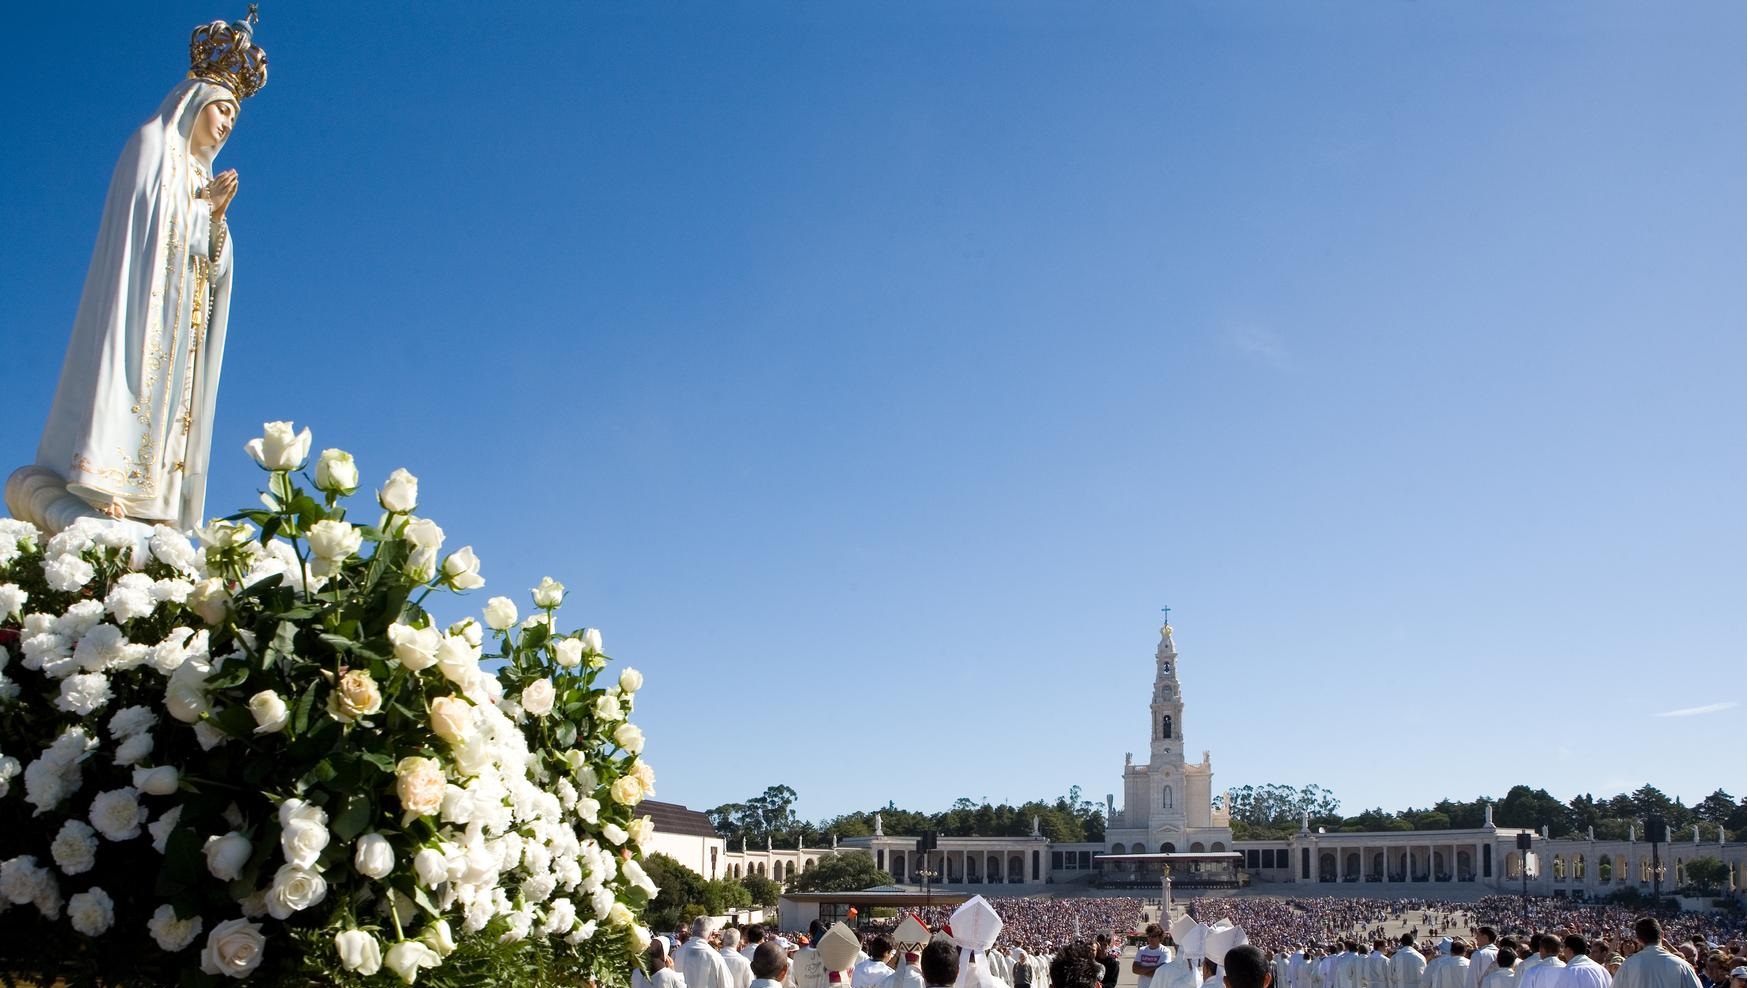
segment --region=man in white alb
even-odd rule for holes
[[[1645,917],[1638,920],[1634,928],[1634,935],[1641,945],[1641,949],[1625,960],[1613,978],[1613,988],[1700,988],[1701,984],[1696,971],[1681,956],[1670,951],[1662,945],[1662,930],[1658,920],[1652,917]]]

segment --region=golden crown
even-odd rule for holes
[[[219,20],[194,28],[189,45],[191,67],[189,78],[205,80],[226,87],[241,100],[252,96],[266,85],[269,62],[266,53],[253,43],[252,32],[258,18],[258,4],[251,3],[244,20],[229,23]]]

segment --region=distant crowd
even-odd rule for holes
[[[1227,949],[1234,937],[1223,939],[1219,956],[1189,956],[1158,923],[1142,926],[1144,903],[1138,899],[1013,897],[987,900],[1003,922],[993,949],[965,955],[937,933],[928,945],[897,943],[894,918],[864,922],[858,929],[861,950],[844,972],[825,972],[815,948],[827,927],[778,932],[758,924],[718,929],[708,918],[652,942],[640,969],[633,974],[633,988],[1114,988],[1123,969],[1134,974],[1140,988],[1748,988],[1741,914],[1643,916],[1619,907],[1574,904],[1563,900],[1493,896],[1470,902],[1418,899],[1289,899],[1241,897],[1191,900],[1186,907],[1190,919],[1242,928],[1243,945]],[[915,914],[929,931],[940,931],[951,910],[936,907]],[[1127,965],[1121,959],[1130,937],[1146,940]]]

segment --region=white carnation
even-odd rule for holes
[[[199,915],[186,919],[178,919],[172,906],[164,904],[159,906],[147,923],[149,933],[160,948],[169,954],[181,951],[193,943],[201,931],[203,922]]]
[[[110,896],[102,888],[94,887],[84,892],[75,894],[67,902],[68,919],[76,931],[87,936],[99,936],[108,930],[114,921],[114,904]]]
[[[154,746],[154,737],[149,733],[142,733],[128,737],[117,746],[114,757],[114,762],[118,767],[132,765],[144,759],[152,753]]]
[[[112,693],[108,678],[100,673],[82,673],[73,675],[61,681],[59,695],[55,703],[59,709],[83,717],[101,708],[110,700]]]
[[[91,564],[78,556],[70,555],[61,555],[48,560],[43,567],[45,580],[52,589],[66,593],[70,593],[79,590],[95,576],[95,569]]]
[[[23,606],[28,600],[28,593],[13,583],[0,584],[0,621],[21,614]],[[4,541],[0,541],[0,545],[4,545]]]
[[[87,823],[74,819],[65,821],[50,846],[51,855],[56,864],[64,874],[71,876],[89,871],[95,864],[98,843],[95,832]]]
[[[107,839],[113,841],[126,841],[140,835],[147,813],[138,800],[138,791],[130,786],[103,792],[93,798],[89,815],[92,826]]]
[[[117,580],[104,600],[105,607],[120,623],[150,616],[158,602],[152,593],[153,579],[141,573],[127,573]]]
[[[192,574],[198,566],[198,558],[192,544],[182,533],[163,525],[154,526],[148,545],[152,555],[178,572]]]
[[[182,807],[176,806],[162,814],[146,828],[152,840],[153,849],[160,854],[166,853],[168,841],[178,823]]]

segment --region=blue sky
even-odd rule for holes
[[[452,545],[474,544],[492,592],[518,597],[547,573],[572,587],[569,620],[603,628],[609,651],[649,677],[638,708],[661,797],[705,808],[787,782],[809,818],[866,806],[1116,792],[1125,750],[1143,756],[1159,606],[1174,608],[1191,752],[1213,749],[1216,785],[1320,782],[1357,812],[1541,785],[1562,796],[1656,784],[1689,800],[1744,787],[1744,11],[1740,4],[1425,2],[470,4],[269,3],[259,32],[273,71],[219,161],[242,175],[231,223],[239,258],[208,508],[243,506],[259,477],[240,447],[267,419],[291,418],[356,454],[368,479],[407,466]],[[28,462],[50,399],[115,153],[184,70],[187,30],[241,4],[103,4],[69,50],[66,11],[20,8],[0,44],[0,102],[16,129],[0,153],[0,285],[7,355],[0,461]]]

